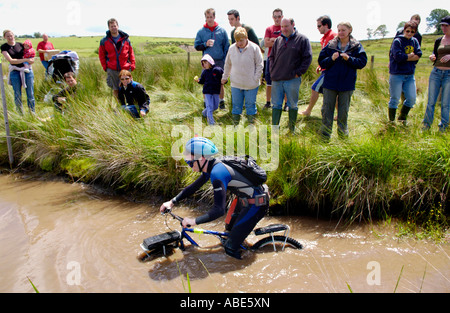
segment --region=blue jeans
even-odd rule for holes
[[[412,108],[416,101],[416,86],[415,79],[414,75],[391,75],[389,80],[390,88],[390,94],[389,109],[397,109],[400,99],[402,92],[404,93],[405,99],[403,105]]]
[[[242,114],[244,103],[245,100],[245,106],[247,115],[256,115],[257,113],[256,103],[256,99],[259,87],[259,86],[251,90],[247,90],[231,87],[232,101],[232,114],[236,114],[238,115]]]
[[[22,94],[22,81],[20,76],[20,72],[13,70],[10,74],[10,81],[14,91],[14,98],[17,110],[23,115]],[[25,74],[25,81],[27,86],[26,90],[27,98],[27,104],[31,112],[34,113],[35,111],[34,85],[34,75],[31,69],[30,72]]]
[[[442,89],[441,102],[441,121],[439,124],[439,130],[444,131],[449,127],[450,103],[450,70],[441,70],[434,67],[430,75],[429,80],[428,101],[426,109],[425,116],[423,122],[425,128],[430,128],[433,122],[434,116],[435,106],[440,92]]]
[[[273,108],[278,109],[282,109],[282,106],[285,95],[287,99],[287,104],[289,107],[289,109],[293,109],[297,110],[298,108],[299,91],[301,83],[301,77],[300,77],[289,80],[281,81],[272,81],[272,100]]]
[[[402,95],[402,91],[405,96],[405,101],[402,105],[412,108],[416,102],[416,80],[413,75],[392,75],[392,73],[389,77],[389,91],[391,95],[391,99],[389,101],[389,109],[397,109],[400,98]]]
[[[140,114],[137,109],[135,105],[122,105],[122,109],[126,110],[127,111],[135,118],[140,118]]]
[[[220,94],[204,94],[205,98],[204,97],[205,101],[206,108],[202,111],[202,115],[206,117],[207,117],[208,125],[215,125],[215,121],[213,116],[213,112],[218,109],[220,100],[219,95]]]
[[[45,60],[41,61],[41,62],[45,69],[45,73],[47,74],[48,67],[49,65],[49,61],[46,61]]]

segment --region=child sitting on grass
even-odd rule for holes
[[[215,62],[211,56],[206,53],[201,60],[203,71],[199,80],[197,76],[193,79],[200,84],[203,84],[203,93],[205,97],[205,108],[202,113],[207,119],[209,125],[215,125],[215,121],[213,116],[213,112],[218,109],[220,100],[219,96],[221,87],[221,81],[223,73],[223,69],[219,66],[215,66]]]

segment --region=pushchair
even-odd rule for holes
[[[63,77],[65,73],[70,72],[77,74],[79,69],[79,58],[76,52],[74,51],[65,50],[53,56],[49,61],[47,72],[48,77],[50,77],[57,83],[61,81],[64,81]]]

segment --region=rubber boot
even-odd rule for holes
[[[280,123],[281,116],[283,111],[280,109],[272,108],[272,125],[279,125]]]
[[[398,121],[403,123],[406,127],[407,122],[407,118],[408,114],[411,109],[411,108],[404,105],[403,105],[398,118]]]
[[[388,114],[389,118],[390,123],[391,122],[395,122],[396,113],[397,109],[389,108]]]
[[[238,114],[232,114],[232,119],[234,126],[238,126],[239,125],[241,116]]]
[[[249,124],[254,124],[255,122],[256,115],[247,115],[247,120]]]
[[[289,109],[288,113],[289,117],[289,121],[288,123],[289,129],[292,134],[294,134],[295,130],[295,127],[297,119],[298,113],[298,109]]]

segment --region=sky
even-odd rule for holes
[[[105,35],[108,19],[113,17],[118,20],[120,29],[132,36],[141,36],[193,38],[204,23],[204,10],[211,7],[216,10],[216,21],[230,33],[231,27],[228,22],[226,13],[233,8],[240,12],[242,22],[253,27],[258,37],[262,38],[267,27],[273,24],[272,11],[276,8],[283,8],[284,16],[294,18],[297,30],[308,37],[312,41],[319,41],[321,36],[316,27],[316,19],[322,15],[329,15],[333,22],[334,31],[339,22],[347,21],[352,24],[354,37],[361,40],[367,38],[367,28],[376,29],[379,25],[386,24],[388,32],[387,37],[393,37],[399,23],[408,20],[414,14],[421,14],[422,20],[419,29],[421,33],[427,33],[426,19],[432,10],[438,8],[450,11],[449,0],[411,0],[407,1],[379,0],[346,0],[342,1],[330,0],[311,1],[259,0],[211,0],[207,1],[191,0],[134,0],[130,1],[118,0],[48,0],[42,1],[20,0],[0,0],[0,30],[11,29],[16,35],[33,34],[37,32],[46,33],[50,36],[94,36]]]

